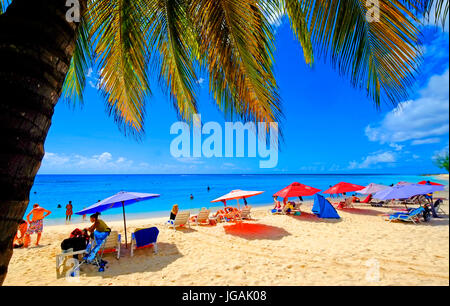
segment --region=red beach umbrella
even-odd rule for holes
[[[295,182],[274,194],[273,196],[285,198],[293,197],[306,196],[311,196],[321,191],[320,189],[319,189]]]
[[[431,182],[430,180],[430,183],[429,181],[430,185],[440,186],[444,186],[445,185],[434,182]],[[423,185],[426,185],[427,183],[427,181],[422,181],[417,184]]]
[[[353,192],[361,190],[365,188],[366,187],[354,184],[344,182],[340,182],[334,186],[323,192],[323,193],[328,194],[337,194],[349,192]]]

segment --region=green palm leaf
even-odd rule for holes
[[[202,61],[209,73],[210,89],[220,109],[229,115],[237,114],[247,120],[270,122],[277,121],[281,114],[276,84],[272,69],[274,44],[273,32],[267,19],[262,13],[256,0],[191,0],[191,14],[200,37],[200,52],[202,56]]]
[[[86,15],[81,17],[80,25],[78,29],[78,35],[75,49],[69,69],[64,83],[62,96],[68,103],[74,104],[78,101],[82,103],[83,101],[83,94],[86,83],[86,77],[88,70],[92,68],[94,54],[90,39],[90,35],[91,27],[90,18]],[[86,14],[90,14],[88,10]]]
[[[168,88],[175,108],[184,120],[191,121],[193,114],[197,113],[197,109],[195,93],[197,78],[193,63],[198,55],[195,36],[187,15],[187,1],[183,0],[155,0],[149,2],[146,8],[146,16],[148,19],[147,31],[149,34],[149,40],[156,55],[154,56],[155,66],[159,68],[159,76],[160,80],[163,84],[163,88]]]
[[[98,63],[100,74],[99,85],[107,102],[109,112],[125,131],[138,135],[143,132],[143,120],[145,112],[145,99],[151,93],[147,76],[148,56],[148,48],[145,36],[146,17],[141,13],[145,11],[145,1],[123,0],[97,0],[88,7],[91,25],[91,39],[96,42],[95,52],[98,56]]]
[[[419,31],[414,16],[399,0],[380,0],[378,20],[373,22],[367,18],[369,9],[365,0],[333,0],[329,1],[321,0],[312,1],[300,0],[305,10],[315,49],[317,55],[331,59],[333,66],[343,75],[349,76],[353,86],[365,89],[369,97],[379,106],[381,101],[385,100],[395,104],[407,98],[411,87],[414,81],[415,73],[421,59],[418,44]]]

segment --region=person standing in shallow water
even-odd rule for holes
[[[73,208],[72,201],[68,201],[70,202],[66,205],[66,222],[70,222],[71,221],[71,217],[73,214]]]

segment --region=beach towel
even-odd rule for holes
[[[136,246],[137,248],[146,246],[148,245],[156,242],[158,237],[159,231],[156,227],[151,227],[153,228],[149,228],[138,230],[134,233],[136,240]]]
[[[312,210],[312,212],[318,216],[320,218],[332,218],[339,219],[340,217],[337,212],[335,208],[331,205],[331,203],[322,196],[318,194],[316,194],[314,200],[314,204]]]

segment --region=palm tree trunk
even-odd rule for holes
[[[29,202],[29,194],[44,154],[44,144],[50,125],[55,106],[60,96],[62,87],[74,50],[78,23],[66,21],[66,13],[69,8],[65,6],[67,0],[14,0],[4,14],[0,15],[0,184],[0,286],[5,279],[12,252],[12,244],[19,222],[23,217]],[[86,7],[86,0],[80,0],[82,13]]]

